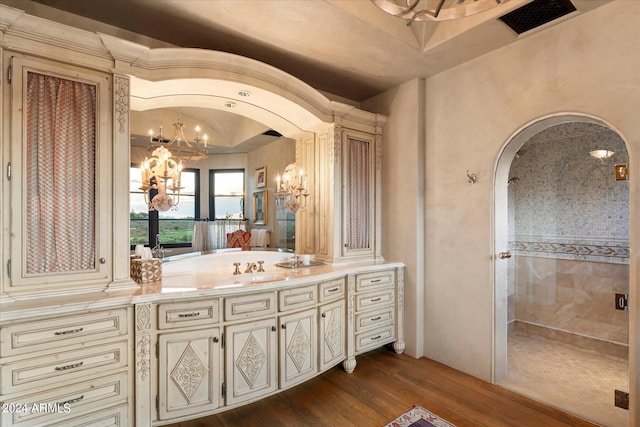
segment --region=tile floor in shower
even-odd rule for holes
[[[628,411],[614,406],[614,389],[628,391],[628,359],[604,354],[540,336],[528,334],[524,331],[514,330],[508,334],[508,377],[498,385],[574,414],[606,427],[628,427]]]

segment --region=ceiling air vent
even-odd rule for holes
[[[568,0],[535,0],[499,18],[518,34],[521,34],[559,18],[576,10],[575,6]]]
[[[278,132],[272,129],[268,129],[270,130],[264,131],[262,135],[278,137],[280,137],[283,135]]]

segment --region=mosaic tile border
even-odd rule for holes
[[[524,237],[516,238],[509,242],[509,250],[516,255],[531,256],[577,260],[585,260],[614,263],[629,264],[629,242],[625,240],[615,239],[611,239],[606,241],[587,239],[571,239],[563,238],[522,236]]]

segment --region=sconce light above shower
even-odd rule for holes
[[[612,151],[601,149],[597,150],[594,150],[589,153],[591,156],[602,161],[611,157],[616,153]]]

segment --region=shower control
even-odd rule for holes
[[[500,252],[498,253],[498,257],[501,259],[506,259],[511,258],[512,255],[511,255],[510,251],[506,251],[504,252]]]
[[[615,296],[615,306],[616,310],[620,310],[627,311],[629,310],[628,303],[628,295],[626,294],[620,294],[616,293]]]

